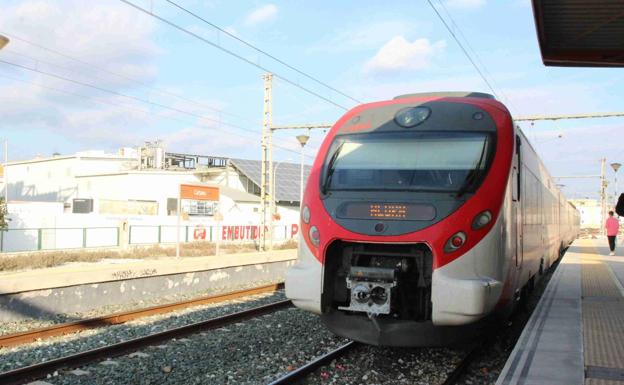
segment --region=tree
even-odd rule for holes
[[[4,231],[8,229],[8,221],[10,221],[11,220],[7,217],[8,215],[7,206],[5,202],[4,198],[0,198],[0,231]]]

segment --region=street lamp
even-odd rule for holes
[[[619,163],[612,163],[610,164],[614,171],[615,175],[614,185],[615,189],[615,198],[617,201],[618,197],[617,176],[617,173],[622,164]]]
[[[276,192],[276,175],[278,166],[285,161],[281,161],[273,166],[270,190],[271,191],[270,210],[270,218],[271,216],[270,224],[271,228],[273,225],[273,221],[277,213]],[[270,232],[271,236],[269,242],[269,250],[273,250],[273,235],[272,231]],[[291,161],[290,157],[287,161]]]
[[[0,49],[1,49],[8,44],[10,40],[6,37],[0,34]]]
[[[273,215],[277,213],[277,193],[276,189],[277,183],[276,177],[277,179],[277,170],[280,165],[285,162],[289,162],[292,161],[292,157],[287,159],[279,162],[273,167],[272,184],[271,189],[273,208],[271,215]]]
[[[304,170],[304,148],[309,139],[309,135],[299,135],[296,137],[299,142],[301,146],[301,159],[300,180],[300,210],[301,210],[303,198],[303,192]]]

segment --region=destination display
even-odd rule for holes
[[[429,204],[401,203],[381,203],[359,202],[346,202],[338,208],[337,217],[345,219],[369,219],[392,220],[409,220],[428,221],[434,219],[436,214],[435,207]]]

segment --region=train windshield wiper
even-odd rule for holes
[[[485,155],[488,142],[487,137],[485,137],[481,153],[479,158],[474,168],[469,172],[460,188],[457,192],[456,197],[459,198],[469,190],[472,186],[477,179],[478,181],[478,176],[480,175],[481,167],[485,158]]]
[[[323,194],[326,194],[331,183],[332,177],[334,172],[334,168],[333,167],[336,160],[344,143],[344,142],[339,145],[339,146],[333,154],[328,163],[328,165],[325,180],[322,186],[321,190]]]

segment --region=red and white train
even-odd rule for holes
[[[315,160],[306,186],[302,207],[298,263],[287,272],[286,295],[297,307],[320,315],[322,322],[336,334],[369,344],[396,346],[427,346],[451,344],[474,331],[493,315],[507,312],[578,235],[580,214],[565,198],[505,106],[490,95],[479,93],[434,93],[399,96],[393,100],[365,104],[355,107],[338,120],[326,137]]]

